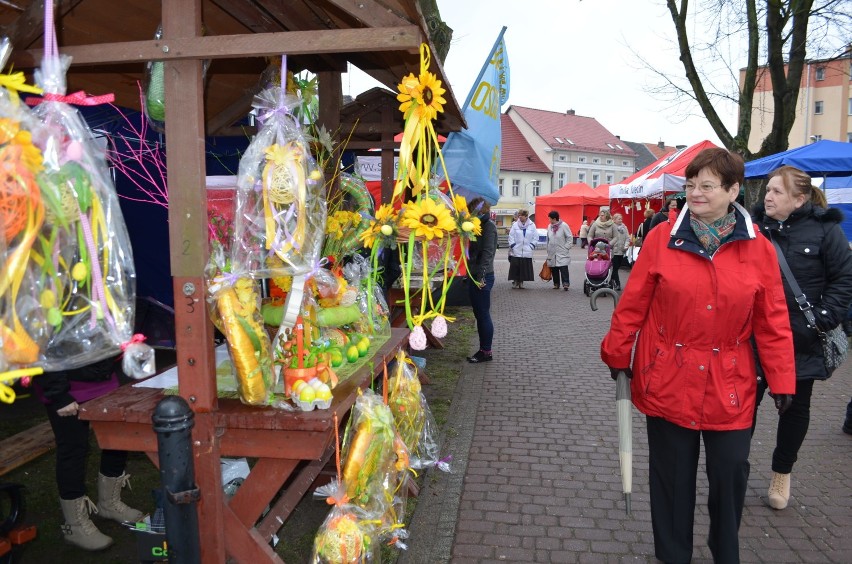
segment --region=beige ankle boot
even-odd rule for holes
[[[768,503],[771,508],[779,510],[787,507],[790,495],[790,486],[791,476],[789,473],[785,474],[773,472],[770,485],[768,491]]]
[[[88,497],[84,496],[73,500],[66,500],[60,499],[60,504],[65,520],[62,529],[65,541],[86,550],[93,551],[99,551],[111,546],[113,542],[112,538],[100,532],[90,518],[90,513],[99,511]]]
[[[98,513],[101,517],[114,520],[120,523],[135,523],[140,521],[145,516],[142,512],[132,508],[123,503],[120,498],[121,489],[126,486],[129,488],[129,475],[124,472],[121,476],[113,478],[98,474]]]

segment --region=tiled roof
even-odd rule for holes
[[[674,152],[679,148],[672,146],[666,146],[662,141],[658,143],[644,143],[645,147],[658,159]]]
[[[509,116],[502,114],[501,119],[502,139],[501,170],[524,172],[532,172],[551,173],[550,169],[538,156],[530,146],[515,124]]]
[[[635,170],[639,171],[660,158],[653,153],[652,153],[645,143],[625,141],[625,142],[637,155],[635,162]]]
[[[558,150],[570,150],[592,152],[632,157],[636,156],[635,152],[593,118],[574,114],[570,110],[567,114],[512,105],[508,111],[513,111],[531,127],[552,148]]]

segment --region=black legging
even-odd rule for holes
[[[798,452],[805,439],[809,427],[810,411],[810,404],[814,380],[810,379],[798,379],[796,383],[796,390],[789,408],[779,417],[776,436],[776,444],[772,458],[772,472],[787,474],[791,473],[794,465],[797,460]],[[756,411],[762,400],[767,387],[764,376],[759,382],[757,393],[757,404],[755,410],[755,424],[756,422]]]
[[[616,288],[620,288],[621,286],[619,275],[619,270],[623,262],[624,255],[612,254],[612,267],[613,271],[612,276],[612,282]]]
[[[89,451],[89,422],[79,419],[77,415],[60,416],[51,407],[47,406],[48,417],[52,427],[57,445],[56,458],[56,477],[60,498],[66,500],[73,500],[86,495],[86,462]],[[127,451],[103,450],[101,454],[100,473],[109,477],[117,477],[122,475],[125,469],[127,457]]]

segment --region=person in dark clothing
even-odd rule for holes
[[[670,220],[674,222],[682,206],[676,197],[669,197],[666,201],[661,211],[655,214],[652,218],[649,226],[643,236],[647,236],[648,232],[654,227],[659,224]]]
[[[65,541],[87,550],[95,551],[105,549],[113,543],[112,539],[98,530],[90,518],[90,513],[97,513],[102,517],[117,521],[134,523],[142,519],[143,513],[124,504],[120,498],[121,489],[128,484],[129,476],[125,472],[127,451],[102,450],[98,480],[98,502],[97,507],[86,495],[86,462],[89,451],[89,422],[78,418],[80,404],[116,389],[119,385],[115,370],[117,358],[111,357],[83,367],[66,371],[46,372],[33,380],[36,392],[45,405],[56,443],[56,476],[61,508],[66,522],[62,528]]]
[[[770,173],[764,203],[755,208],[753,216],[765,237],[778,244],[797,283],[812,306],[817,328],[810,327],[786,279],[782,277],[794,343],[796,378],[796,388],[791,407],[779,418],[775,447],[772,458],[772,477],[766,501],[770,507],[781,510],[787,507],[790,495],[790,475],[809,426],[811,396],[815,380],[824,380],[830,376],[825,368],[819,331],[828,331],[844,322],[852,299],[852,257],[846,237],[840,225],[842,212],[828,207],[823,192],[813,188],[810,176],[795,167],[784,166]],[[758,407],[766,387],[761,381],[757,403]]]
[[[482,232],[469,246],[468,271],[468,288],[469,298],[476,321],[479,340],[479,350],[468,358],[468,362],[475,363],[492,361],[492,345],[494,329],[490,313],[491,293],[495,280],[494,269],[494,259],[497,247],[497,228],[490,219],[490,204],[479,196],[468,203],[468,208],[471,214],[475,215],[480,219]]]
[[[641,247],[644,238],[650,230],[652,221],[655,214],[652,208],[647,208],[644,213],[644,219],[638,228],[635,234],[635,246]]]

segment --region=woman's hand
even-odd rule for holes
[[[779,416],[784,414],[788,410],[792,403],[793,396],[789,394],[774,394],[773,398],[776,408],[778,411]]]
[[[57,414],[64,417],[69,416],[76,416],[79,411],[79,404],[75,401],[57,410]]]

